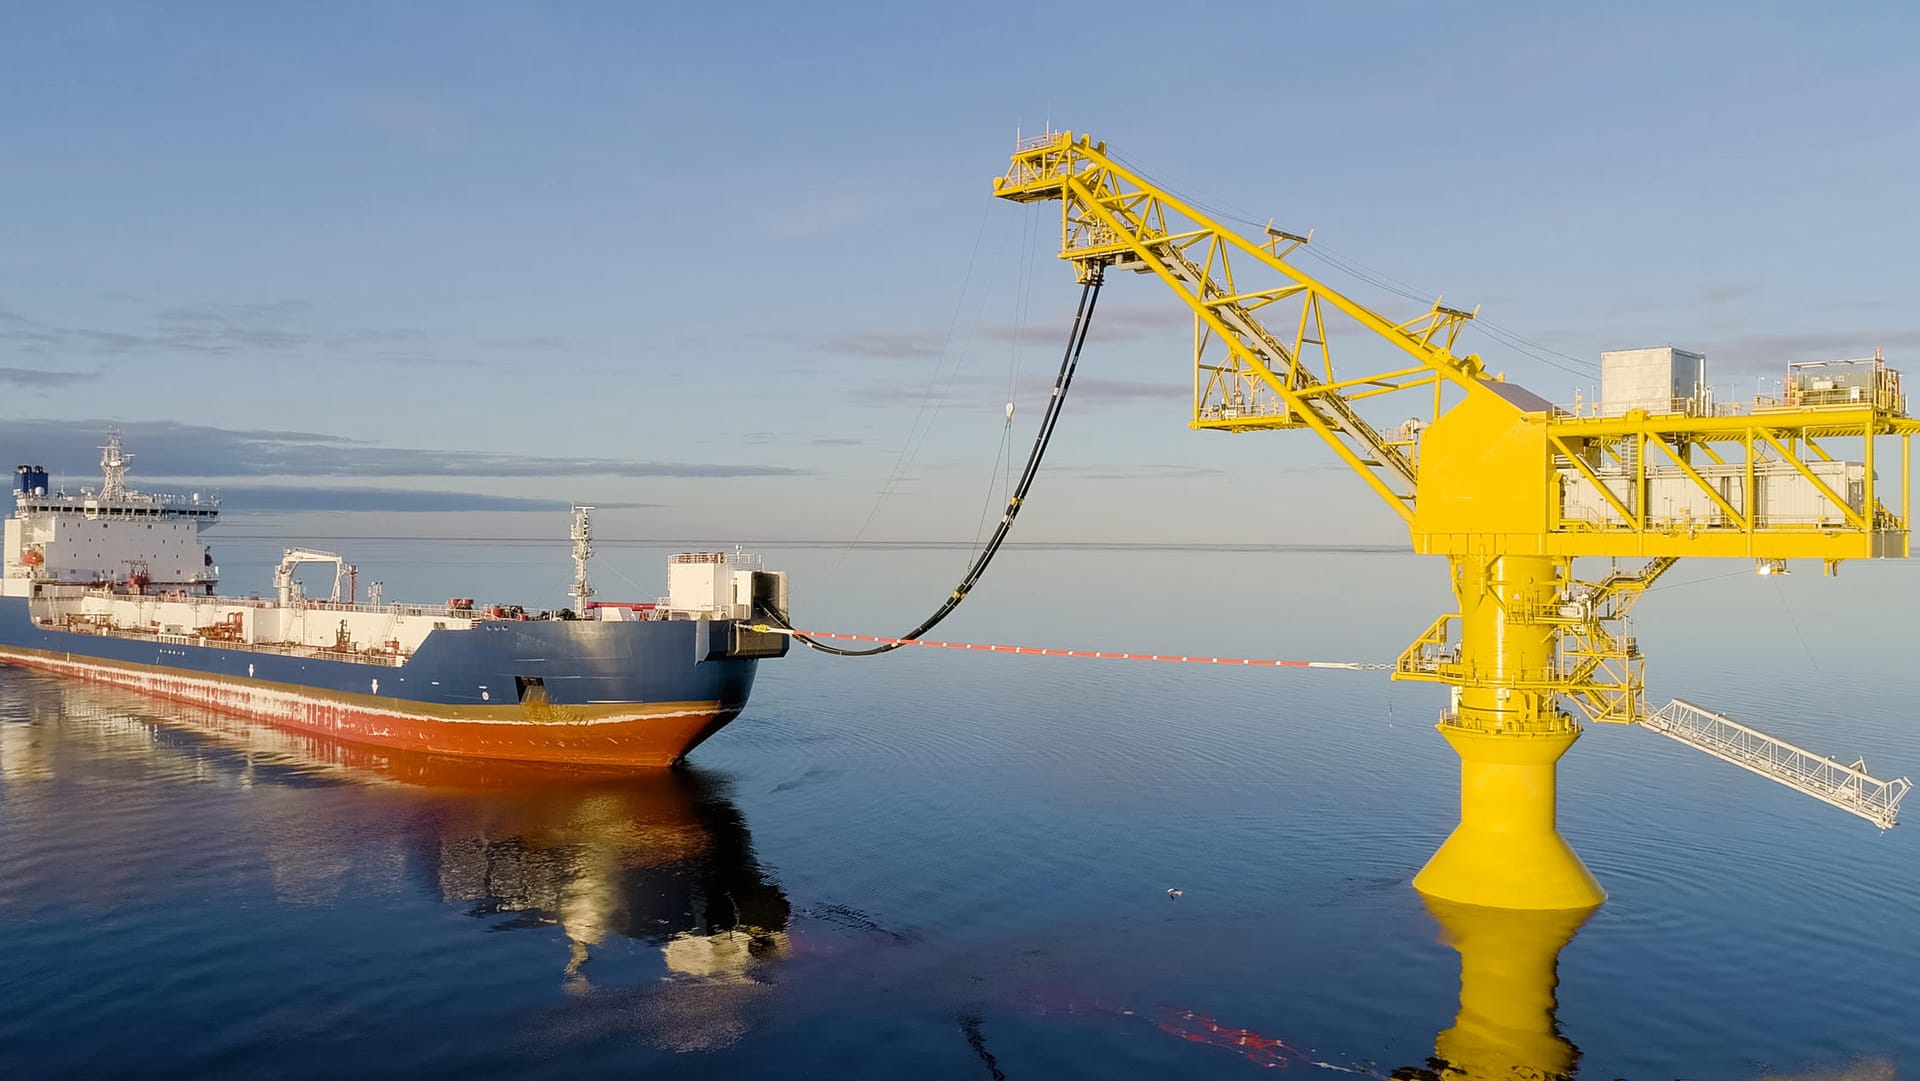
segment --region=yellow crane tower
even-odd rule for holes
[[[1417,890],[1442,900],[1508,909],[1587,909],[1606,895],[1555,828],[1556,763],[1582,732],[1569,707],[1595,722],[1645,722],[1643,658],[1624,621],[1639,596],[1680,557],[1740,557],[1773,571],[1790,559],[1821,559],[1830,573],[1841,560],[1908,556],[1910,440],[1920,423],[1907,418],[1898,375],[1875,358],[1839,373],[1792,369],[1781,396],[1728,407],[1697,385],[1629,409],[1562,409],[1491,372],[1477,355],[1454,352],[1458,333],[1475,314],[1438,304],[1413,320],[1393,321],[1330,288],[1288,259],[1309,239],[1268,226],[1260,238],[1239,236],[1193,205],[1117,162],[1100,142],[1062,131],[1021,142],[993,193],[1016,202],[1062,203],[1061,252],[1081,278],[1123,268],[1158,276],[1193,311],[1193,428],[1230,432],[1305,428],[1317,434],[1407,525],[1414,552],[1446,557],[1459,611],[1443,615],[1398,658],[1394,678],[1442,683],[1453,690],[1437,728],[1461,758],[1460,823],[1414,880]],[[1900,479],[1896,511],[1878,499],[1876,442],[1897,439]],[[1412,421],[1385,431],[1360,415],[1389,399]],[[1362,333],[1336,366],[1333,331],[1356,326]],[[1577,556],[1609,560],[1600,573],[1575,577]]]

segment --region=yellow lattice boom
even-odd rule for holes
[[[1155,275],[1193,314],[1193,428],[1220,431],[1310,429],[1406,523],[1413,551],[1447,558],[1460,611],[1443,615],[1402,654],[1394,675],[1453,688],[1439,730],[1462,756],[1462,822],[1414,884],[1445,900],[1513,908],[1588,908],[1605,897],[1553,824],[1555,763],[1581,732],[1568,706],[1595,721],[1636,722],[1644,716],[1644,660],[1626,626],[1626,614],[1651,583],[1681,557],[1821,560],[1830,571],[1843,560],[1909,555],[1911,421],[1895,374],[1875,357],[1865,379],[1788,381],[1781,396],[1718,404],[1707,390],[1623,411],[1580,402],[1558,407],[1456,350],[1460,331],[1477,313],[1435,302],[1413,319],[1392,320],[1330,287],[1290,259],[1311,237],[1268,226],[1247,237],[1111,157],[1104,144],[1063,131],[1025,141],[993,188],[1001,199],[1062,205],[1061,254],[1083,281],[1096,266]],[[1896,508],[1883,504],[1876,480],[1884,452],[1896,454],[1900,478]],[[1573,574],[1580,556],[1609,560],[1586,581]]]

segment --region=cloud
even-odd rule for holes
[[[1096,309],[1092,334],[1098,335],[1103,329],[1138,336],[1175,330],[1190,330],[1193,318],[1192,311],[1182,304],[1170,303],[1164,305],[1144,306],[1114,306]]]
[[[865,332],[837,336],[820,342],[818,348],[825,351],[879,359],[921,359],[939,357],[945,350],[933,336],[883,332]]]
[[[47,388],[65,386],[97,379],[102,373],[98,370],[80,372],[8,367],[0,367],[0,384],[34,388]]]
[[[1066,409],[1119,405],[1145,401],[1188,402],[1192,393],[1192,384],[1105,378],[1081,375],[1075,378],[1069,389]],[[1004,408],[1006,384],[978,375],[961,374],[946,391],[949,398],[980,407]],[[891,408],[918,405],[926,398],[925,385],[899,385],[895,386],[862,386],[853,392],[854,399],[862,404]],[[1051,378],[1028,377],[1020,382],[1019,401],[1035,404],[1051,392]]]
[[[207,303],[166,309],[153,313],[153,318],[163,323],[183,322],[196,323],[246,323],[277,322],[300,317],[312,312],[312,304],[302,300],[282,300],[267,302],[241,303]]]
[[[347,98],[348,107],[368,126],[417,145],[438,145],[453,141],[461,126],[455,114],[443,101],[422,95],[399,92],[369,92]]]
[[[12,312],[0,313],[0,343],[12,343],[18,352],[39,356],[89,356],[113,359],[185,353],[216,357],[273,354],[350,362],[413,365],[493,366],[464,356],[450,354],[427,333],[403,328],[317,329],[297,322],[312,310],[310,303],[296,299],[249,303],[203,303],[152,311],[144,325],[130,330],[68,326],[25,317]]]
[[[919,360],[943,357],[949,352],[948,331],[862,331],[819,339],[797,334],[767,333],[759,336],[782,342],[802,342],[823,353],[887,360]],[[1179,304],[1148,306],[1110,306],[1097,309],[1089,340],[1110,343],[1166,336],[1174,332],[1184,332],[1191,328],[1191,315]],[[979,329],[979,337],[989,342],[1043,345],[1057,341],[1063,343],[1071,323],[1042,321],[1023,324],[990,324]]]
[[[1069,389],[1070,406],[1075,403],[1119,404],[1142,401],[1189,403],[1193,394],[1192,383],[1164,383],[1153,381],[1109,379],[1096,377],[1076,377]]]
[[[563,350],[578,351],[587,348],[580,343],[566,337],[554,335],[534,335],[532,336],[480,339],[476,344],[482,348],[510,350]]]
[[[845,447],[865,445],[867,441],[859,438],[841,437],[818,437],[807,440],[809,445],[823,447]]]
[[[716,463],[527,455],[492,452],[385,447],[320,433],[226,429],[169,422],[134,422],[119,425],[140,475],[167,477],[233,477],[278,476],[371,478],[378,477],[567,478],[606,476],[626,478],[730,478],[810,475],[810,470],[752,463]],[[97,472],[98,444],[112,422],[23,419],[0,425],[0,461],[47,463],[66,477],[91,477]]]
[[[1878,346],[1893,352],[1910,354],[1920,352],[1920,328],[1871,332],[1843,331],[1791,332],[1740,336],[1705,345],[1710,382],[1724,375],[1783,375],[1789,362],[1870,357]],[[1901,367],[1897,355],[1893,360],[1893,367]]]
[[[1697,295],[1697,302],[1703,305],[1722,305],[1757,294],[1755,287],[1744,285],[1722,285],[1702,288]]]
[[[435,512],[468,511],[567,511],[573,504],[565,499],[476,493],[450,490],[419,490],[371,487],[322,488],[285,485],[223,486],[218,490],[226,514],[314,512]],[[604,510],[657,508],[661,504],[598,502],[595,508]]]
[[[1060,465],[1048,467],[1049,471],[1073,475],[1079,480],[1108,481],[1182,480],[1225,475],[1225,470],[1216,467],[1172,464],[1132,464],[1121,467]]]
[[[1189,309],[1179,303],[1170,302],[1162,305],[1112,305],[1096,307],[1089,339],[1108,342],[1165,336],[1175,331],[1190,332],[1193,317]],[[1056,339],[1063,343],[1071,323],[1042,321],[1023,324],[994,324],[983,329],[982,335],[992,341],[1035,343]]]

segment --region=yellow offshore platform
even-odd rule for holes
[[[1666,350],[1665,393],[1560,408],[1488,371],[1479,356],[1453,352],[1459,330],[1475,314],[1438,304],[1412,321],[1395,322],[1335,291],[1288,260],[1309,238],[1272,228],[1251,240],[1114,160],[1101,143],[1062,131],[1021,142],[993,192],[1009,201],[1062,203],[1062,252],[1083,282],[1119,268],[1158,275],[1193,311],[1193,428],[1233,432],[1311,429],[1407,524],[1414,552],[1446,557],[1460,610],[1442,616],[1399,657],[1393,677],[1447,684],[1453,694],[1437,728],[1461,758],[1461,822],[1413,882],[1422,893],[1447,901],[1509,909],[1592,909],[1606,894],[1556,830],[1556,762],[1582,733],[1570,707],[1594,722],[1648,724],[1670,734],[1732,725],[1709,750],[1744,765],[1738,741],[1769,738],[1683,702],[1651,714],[1644,705],[1644,660],[1624,621],[1639,596],[1681,556],[1754,558],[1762,571],[1782,569],[1787,559],[1820,559],[1830,573],[1841,560],[1909,556],[1910,440],[1920,423],[1907,418],[1898,375],[1875,358],[1834,367],[1794,366],[1779,397],[1718,405],[1703,384],[1682,379],[1690,355]],[[1385,371],[1335,365],[1332,331],[1351,324],[1399,351],[1353,349],[1362,357],[1398,357]],[[1878,499],[1876,442],[1898,440],[1898,510]],[[1825,787],[1779,778],[1854,811],[1864,772],[1857,767]],[[1390,398],[1408,422],[1384,431],[1360,416]],[[1905,780],[1874,790],[1874,818],[1888,825]],[[1607,559],[1601,572],[1575,577],[1577,557]],[[1812,756],[1812,771],[1849,769]]]

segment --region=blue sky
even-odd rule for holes
[[[979,527],[1012,386],[1022,454],[1077,293],[1048,243],[1058,212],[990,199],[1017,130],[1083,129],[1176,188],[1283,226],[1527,336],[1535,357],[1479,336],[1466,344],[1554,401],[1593,381],[1535,360],[1666,342],[1706,351],[1714,381],[1740,394],[1788,360],[1920,352],[1914,270],[1918,16],[1896,6],[1600,5],[940,5],[11,5],[0,11],[0,450],[84,480],[99,426],[125,427],[140,479],[223,487],[236,511],[246,502],[334,529],[432,531],[438,513],[519,535],[565,531],[551,507],[597,500],[605,535],[714,539],[969,538]],[[1190,433],[1185,315],[1165,287],[1127,274],[1113,284],[1021,536],[1029,540],[1395,542],[1405,534],[1309,435]],[[1331,273],[1328,281],[1393,314],[1413,314],[1407,302]]]

